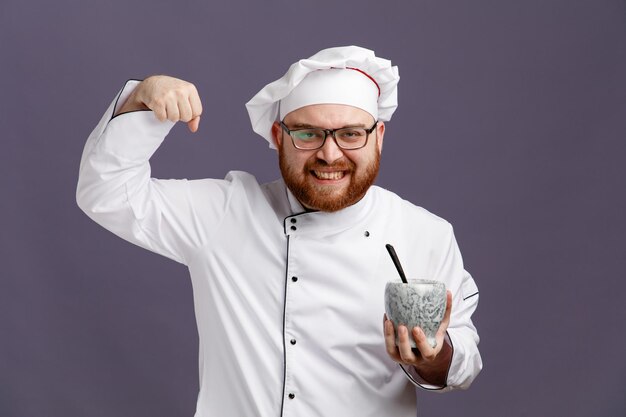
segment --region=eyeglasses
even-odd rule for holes
[[[332,136],[339,148],[347,150],[353,150],[363,148],[367,143],[368,137],[376,127],[378,122],[376,121],[372,127],[368,129],[357,127],[349,127],[337,129],[310,128],[290,130],[281,120],[280,124],[283,130],[291,136],[293,145],[298,149],[305,150],[315,150],[324,146],[326,139],[328,135]]]

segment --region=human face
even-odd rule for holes
[[[344,150],[338,147],[332,137],[328,137],[321,148],[314,150],[302,150],[295,148],[291,139],[276,121],[272,128],[272,133],[278,149],[280,170],[287,186],[304,207],[308,209],[333,212],[349,206],[360,200],[374,182],[378,173],[385,126],[381,121],[371,134],[365,147],[354,150]],[[288,114],[284,119],[284,123],[291,129],[310,127],[320,127],[326,129],[336,129],[344,127],[360,127],[369,128],[376,122],[371,115],[363,110],[352,106],[333,104],[319,104],[302,107]]]

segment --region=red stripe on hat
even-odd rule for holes
[[[379,84],[378,84],[374,78],[365,72],[357,68],[351,67],[346,67],[346,69],[349,69],[357,71],[361,73],[370,79],[376,86],[378,90],[378,96],[380,97],[381,92]]]

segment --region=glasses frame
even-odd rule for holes
[[[330,134],[338,147],[343,150],[356,150],[361,149],[367,145],[370,134],[374,131],[377,126],[379,121],[376,121],[372,127],[368,129],[364,129],[366,133],[366,139],[363,145],[356,148],[346,148],[341,146],[338,142],[335,136],[335,132],[340,130],[347,129],[346,127],[337,129],[310,128],[300,129],[296,129],[292,130],[287,127],[283,121],[280,121],[280,124],[283,130],[288,133],[292,141],[293,146],[297,149],[302,150],[308,151],[313,150],[317,150],[321,148],[325,145],[326,139]],[[292,132],[296,132],[302,130],[310,130],[312,129],[318,129],[324,132],[324,138],[320,146],[315,148],[301,148],[296,145]]]

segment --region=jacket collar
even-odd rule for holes
[[[374,196],[373,187],[371,187],[363,198],[356,203],[350,206],[336,212],[308,211],[308,212],[285,185],[286,194],[289,204],[292,213],[283,219],[284,234],[288,236],[307,234],[318,234],[325,235],[339,232],[350,228],[365,218],[372,209]]]

